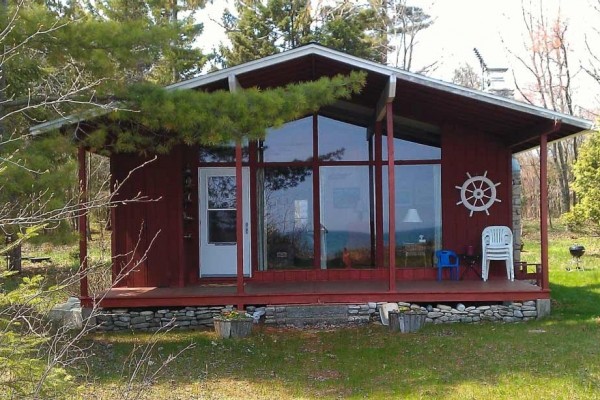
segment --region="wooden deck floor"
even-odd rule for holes
[[[454,302],[521,301],[549,298],[549,291],[544,291],[539,287],[526,281],[510,281],[503,279],[484,281],[398,281],[395,291],[389,292],[387,281],[346,281],[282,282],[246,282],[243,293],[237,294],[235,284],[207,284],[176,288],[143,287],[137,288],[116,288],[98,295],[95,300],[103,307],[110,308],[221,305],[231,304],[239,307],[245,305],[285,304],[338,303],[359,303],[373,301],[442,302]]]

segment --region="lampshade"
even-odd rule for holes
[[[404,217],[403,222],[408,223],[419,223],[423,222],[419,214],[418,213],[417,209],[413,208],[412,208],[410,209],[409,209]]]

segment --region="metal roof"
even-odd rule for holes
[[[561,121],[560,129],[549,136],[550,141],[593,129],[593,123],[586,120],[477,90],[467,88],[432,78],[366,60],[312,43],[298,48],[166,86],[167,90],[191,89],[208,91],[231,90],[235,87],[257,87],[263,89],[282,86],[294,82],[309,81],[325,76],[332,76],[358,70],[367,71],[367,83],[362,92],[351,99],[322,109],[323,115],[366,126],[373,124],[378,102],[388,83],[395,80],[395,96],[393,103],[396,136],[409,136],[425,143],[438,144],[440,130],[446,123],[474,127],[497,136],[516,152],[538,146],[540,133],[555,121]],[[79,115],[48,122],[31,128],[33,133],[56,128],[90,118],[90,115]],[[91,117],[100,115],[106,110],[98,110]]]

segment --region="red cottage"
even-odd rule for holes
[[[125,182],[118,195],[123,200],[140,193],[159,201],[122,204],[112,210],[113,277],[124,276],[113,289],[99,297],[89,297],[86,280],[82,281],[81,296],[88,304],[97,300],[102,307],[175,307],[231,304],[240,307],[253,305],[381,302],[492,302],[548,299],[546,150],[548,143],[592,128],[588,121],[382,65],[312,44],[296,49],[171,85],[170,90],[232,91],[252,87],[264,89],[358,70],[367,72],[367,83],[361,94],[269,131],[264,141],[205,148],[180,146],[138,170],[147,159],[134,154],[115,154],[109,157],[113,182]],[[477,260],[483,228],[492,225],[513,226],[512,154],[541,146],[541,264],[532,269],[517,262],[514,282],[508,279],[503,261],[492,261],[489,281],[482,281]],[[475,254],[462,259],[458,281],[450,279],[446,269],[440,282],[432,254],[440,248]],[[85,183],[85,149],[81,149],[81,177]],[[38,130],[51,128],[70,121],[56,121],[39,126]],[[81,235],[81,257],[85,263],[85,235]]]

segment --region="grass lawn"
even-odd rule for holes
[[[574,236],[557,230],[551,232],[550,255],[550,276],[553,300],[553,315],[545,320],[519,324],[427,325],[417,334],[392,334],[384,327],[375,325],[331,330],[300,330],[259,327],[250,338],[241,340],[221,340],[212,332],[172,332],[157,337],[140,333],[96,334],[88,339],[94,354],[80,370],[80,397],[86,399],[122,398],[128,396],[152,399],[336,399],[340,398],[477,399],[600,399],[600,238]],[[565,268],[571,260],[567,247],[575,242],[586,246],[585,271],[566,272]],[[524,233],[525,248],[524,259],[533,262],[540,257],[535,227],[527,226]],[[173,360],[159,377],[149,377],[171,355],[190,347]],[[134,364],[142,368],[130,385],[127,378],[133,374]],[[151,350],[145,347],[157,340]]]

